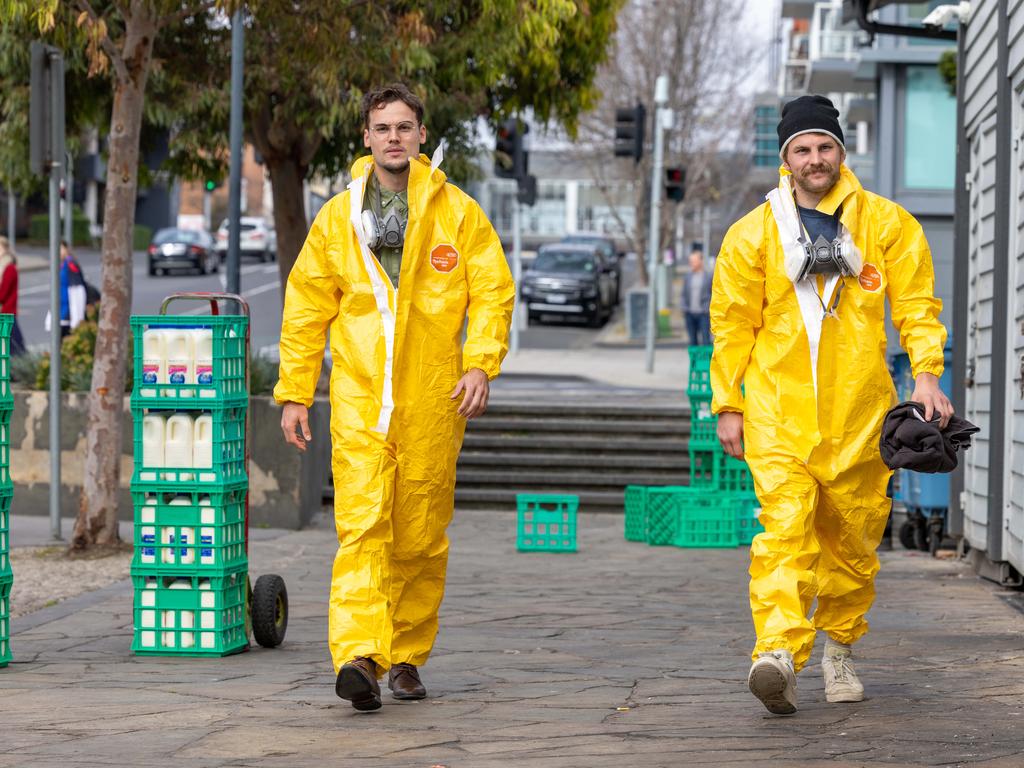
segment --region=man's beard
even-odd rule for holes
[[[391,159],[385,155],[384,159],[378,164],[387,171],[394,173],[400,173],[406,170],[409,166],[410,163],[408,155],[404,155],[400,158]]]
[[[827,163],[819,163],[804,170],[799,176],[795,177],[795,183],[805,191],[811,193],[818,193],[826,191],[832,188],[838,180],[840,175],[838,168],[834,167]],[[829,175],[824,182],[812,182],[810,179],[811,174],[819,172]]]

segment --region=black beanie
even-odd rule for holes
[[[783,106],[777,130],[779,139],[779,157],[783,160],[786,147],[793,138],[801,134],[814,132],[825,133],[836,139],[845,152],[845,142],[843,133],[838,120],[839,112],[828,98],[818,95],[804,95],[793,100]]]

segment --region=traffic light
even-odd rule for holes
[[[528,206],[532,206],[536,203],[537,197],[537,177],[531,174],[528,174],[518,179],[517,199],[519,203]]]
[[[686,169],[682,167],[671,167],[665,169],[665,190],[666,198],[680,204],[685,198],[685,189]]]
[[[216,181],[212,179],[206,179],[204,188],[206,192],[211,192],[215,190],[218,185]]]
[[[524,124],[520,125],[519,121],[513,117],[502,123],[498,128],[496,142],[494,164],[494,172],[497,177],[519,179],[526,176],[528,161],[527,154],[524,148],[524,137],[530,128]]]
[[[632,157],[635,162],[639,162],[643,154],[645,131],[645,118],[646,110],[641,103],[632,108],[616,108],[614,143],[614,156],[619,157]]]

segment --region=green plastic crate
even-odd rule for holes
[[[9,482],[0,486],[0,580],[11,577],[11,569],[9,557],[10,541],[9,537],[10,523],[10,509],[13,496],[13,489]]]
[[[737,526],[737,511],[740,502],[734,495],[710,495],[702,489],[689,488],[679,494],[678,505],[679,516],[676,535],[672,543],[679,547],[692,548],[727,548],[736,547],[738,543]]]
[[[719,458],[719,463],[716,469],[717,479],[716,477],[717,487],[721,490],[732,493],[754,493],[753,479],[748,466],[746,462],[727,455],[723,452]]]
[[[158,412],[168,415],[179,409],[155,408],[147,409],[133,408],[134,446],[135,465],[132,477],[132,486],[151,491],[186,492],[194,487],[198,490],[221,490],[234,483],[247,481],[245,448],[246,408],[216,408],[209,411],[188,411],[194,418],[203,413],[211,413],[213,418],[212,453],[212,466],[207,468],[161,467],[148,467],[142,464],[143,450],[143,415]]]
[[[158,568],[164,572],[179,572],[184,575],[199,574],[214,575],[247,567],[245,512],[247,489],[246,484],[236,484],[219,492],[192,490],[186,493],[175,493],[147,491],[143,486],[134,486],[132,493],[134,508],[134,553],[132,565],[138,568]]]
[[[133,566],[132,575],[134,591],[134,622],[132,650],[136,655],[222,656],[242,651],[248,647],[246,623],[247,572],[244,568],[218,576],[193,575],[187,576],[159,569],[150,570]]]
[[[12,413],[11,409],[0,407],[0,489],[11,486],[10,467],[10,422]]]
[[[720,445],[715,447],[690,448],[689,452],[690,464],[690,486],[708,489],[717,489],[717,472],[723,452]]]
[[[646,539],[648,544],[657,546],[662,545],[671,545],[677,536],[679,517],[679,501],[680,493],[690,490],[683,486],[667,486],[665,487],[647,487],[647,494]]]
[[[738,544],[749,546],[752,542],[754,537],[760,533],[764,532],[764,528],[759,519],[761,511],[761,505],[754,493],[742,494],[739,497],[740,502],[737,507],[736,523]]]
[[[690,397],[699,396],[711,396],[712,392],[710,380],[710,366],[713,350],[713,346],[689,346],[689,378],[687,392]]]
[[[647,488],[643,486],[632,485],[625,488],[624,499],[624,529],[625,539],[629,541],[642,542],[646,540],[646,504]]]
[[[243,315],[194,316],[154,315],[148,316],[133,316],[130,320],[133,337],[134,364],[133,373],[133,403],[141,407],[168,407],[168,401],[182,407],[190,407],[192,401],[198,399],[203,403],[197,407],[206,408],[211,406],[230,407],[248,399],[248,383],[246,379],[246,335],[249,319]],[[148,329],[210,329],[212,336],[212,370],[196,372],[196,382],[156,383],[156,373],[146,369],[143,363],[143,348],[144,332]]]
[[[696,450],[720,450],[721,448],[717,433],[718,417],[710,415],[699,418],[697,410],[691,410],[689,448]],[[693,400],[691,400],[691,409],[693,409]]]
[[[525,551],[577,552],[576,530],[577,526],[578,496],[572,495],[542,494],[517,494],[517,550]]]
[[[10,644],[10,607],[9,600],[12,582],[10,579],[0,579],[0,668],[6,667],[12,659]]]

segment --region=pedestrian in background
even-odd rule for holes
[[[83,270],[73,255],[67,242],[61,239],[60,254],[61,259],[59,276],[60,282],[60,334],[63,339],[85,319],[85,315],[88,297]],[[48,332],[51,327],[51,315],[48,311],[43,325]]]
[[[421,699],[427,694],[417,669],[429,659],[438,628],[438,611],[444,592],[448,552],[446,531],[453,514],[455,470],[467,420],[483,414],[487,406],[490,380],[497,376],[506,349],[515,289],[498,236],[476,201],[445,180],[439,147],[432,161],[418,151],[426,139],[423,102],[402,84],[368,92],[363,101],[363,138],[372,155],[355,161],[348,190],[328,201],[319,212],[288,279],[280,340],[280,374],[274,397],[281,405],[285,441],[304,451],[312,438],[308,420],[329,331],[333,364],[331,379],[331,443],[338,549],[333,568],[329,614],[329,642],[336,676],[335,693],[361,712],[382,706],[378,678],[386,673],[395,699]]]
[[[10,354],[15,355],[23,354],[26,350],[17,317],[17,305],[19,285],[19,276],[16,256],[7,237],[0,237],[0,313],[13,315],[13,324],[10,337]]]
[[[711,379],[718,434],[726,454],[747,460],[753,476],[764,532],[755,537],[750,550],[750,600],[756,636],[747,686],[771,713],[790,714],[796,710],[796,673],[808,662],[818,629],[828,634],[821,663],[828,702],[861,701],[865,691],[852,665],[852,645],[866,633],[879,563],[876,552],[892,503],[885,493],[891,474],[881,457],[879,443],[883,418],[897,398],[886,361],[885,298],[916,378],[912,399],[945,428],[954,407],[939,388],[946,331],[938,319],[942,303],[935,297],[932,259],[921,225],[899,205],[865,190],[845,163],[844,136],[833,103],[823,96],[802,96],[784,106],[778,130],[782,167],[779,185],[762,205],[729,228],[716,266],[711,316],[714,339]]]
[[[712,275],[705,270],[703,252],[694,248],[689,255],[689,272],[684,275],[681,306],[687,329],[690,345],[699,346],[711,346],[710,320],[709,313],[712,295]]]

